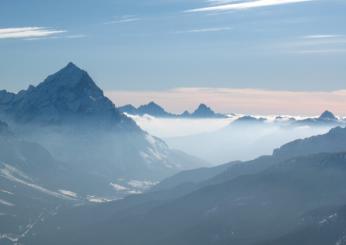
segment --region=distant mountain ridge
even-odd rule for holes
[[[346,125],[345,119],[336,117],[331,111],[325,110],[320,116],[302,119],[297,119],[293,117],[276,116],[274,120],[269,121],[266,117],[257,117],[249,115],[242,116],[232,122],[231,125],[243,125],[252,126],[259,125],[265,123],[270,123],[278,125],[289,126],[312,126],[316,127],[325,126],[341,126]]]
[[[301,120],[296,120],[296,123],[300,125],[302,125],[300,124],[312,126],[329,125],[338,125],[343,124],[346,122],[343,120],[338,118],[331,112],[327,110],[326,110],[317,118],[309,118]]]
[[[273,151],[273,155],[280,158],[286,158],[308,154],[313,154],[321,152],[342,152],[346,151],[346,128],[337,127],[330,130],[327,134],[314,136],[304,139],[299,139],[288,143]]]
[[[337,117],[330,111],[326,110],[318,117],[314,117],[302,119],[296,118],[292,116],[291,117],[277,116],[274,120],[270,121],[265,117],[261,117],[249,115],[240,116],[229,125],[246,126],[258,126],[268,122],[273,123],[277,125],[290,126],[311,126],[315,127],[332,126],[341,126],[346,125],[346,119]],[[214,112],[211,108],[206,105],[202,103],[192,112],[185,111],[180,114],[176,114],[168,112],[161,106],[156,103],[152,101],[147,104],[139,106],[138,108],[130,104],[118,107],[119,111],[120,111],[129,115],[136,115],[140,116],[147,115],[160,118],[177,118],[192,119],[215,118],[226,118],[236,116],[235,114],[227,115],[220,113]]]
[[[197,109],[191,113],[187,111],[186,111],[181,114],[175,114],[168,112],[162,107],[156,103],[152,101],[145,105],[142,105],[137,108],[130,104],[119,107],[118,109],[122,112],[132,115],[138,115],[142,116],[144,115],[148,115],[156,117],[169,118],[189,118],[193,119],[194,118],[198,119],[207,118],[227,118],[227,116],[223,114],[214,112],[211,108],[204,104],[203,103],[199,105]]]

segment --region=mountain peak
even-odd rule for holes
[[[202,103],[201,103],[196,110],[192,113],[190,114],[185,112],[181,115],[186,117],[203,118],[223,118],[227,116],[217,113],[216,113],[209,107],[206,104]]]
[[[210,110],[211,112],[211,108],[206,105],[207,104],[202,103],[198,106],[197,110]]]
[[[72,62],[69,62],[68,64],[59,71],[57,72],[64,73],[86,73],[85,71],[80,68]]]
[[[158,105],[158,104],[153,101],[152,101],[148,103],[147,106],[152,107],[158,107],[162,108],[162,107]]]
[[[66,66],[66,68],[77,69],[81,69],[79,67],[72,62],[69,62]]]
[[[146,114],[159,117],[169,117],[173,115],[165,111],[166,110],[159,105],[153,101],[152,101],[147,104],[139,107],[138,107],[137,111],[139,115],[143,115]]]
[[[39,90],[43,97],[50,97],[54,98],[59,97],[63,97],[67,98],[72,96],[74,100],[77,100],[84,96],[95,99],[103,97],[103,92],[96,84],[86,71],[83,70],[70,61],[68,64],[57,72],[49,76],[41,83],[35,88],[27,89],[26,93],[32,92],[36,92],[36,94]]]
[[[31,87],[27,90],[24,90],[16,95],[14,101],[8,111],[10,116],[14,118],[17,122],[37,122],[41,124],[54,124],[71,123],[75,126],[75,122],[87,124],[114,125],[121,123],[121,126],[132,128],[136,128],[133,121],[123,115],[117,110],[112,102],[108,98],[104,96],[103,92],[96,84],[86,71],[81,69],[71,62],[57,72],[49,76],[41,83],[35,87]]]
[[[201,111],[206,112],[213,112],[212,109],[205,104],[203,103],[201,103],[195,111],[196,112],[200,111],[203,112]]]
[[[337,120],[337,119],[333,113],[327,110],[325,111],[320,115],[319,119],[326,120]]]
[[[192,116],[197,117],[208,117],[212,116],[211,117],[215,116],[215,112],[209,107],[206,104],[202,103],[198,106],[198,107],[192,114]]]

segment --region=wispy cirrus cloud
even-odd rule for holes
[[[220,32],[229,31],[233,29],[234,28],[228,27],[209,27],[211,28],[206,28],[194,29],[179,31],[173,32],[176,34],[193,33],[198,33],[215,32]]]
[[[242,1],[228,1],[226,0],[222,1],[218,0],[210,1],[209,2],[218,4],[217,5],[198,8],[197,8],[184,11],[188,13],[199,12],[210,12],[221,11],[238,10],[242,10],[256,8],[273,6],[298,3],[314,1],[312,0],[264,0]]]
[[[141,20],[141,18],[136,17],[138,16],[132,15],[123,15],[125,16],[115,17],[113,20],[105,22],[104,24],[117,24],[126,23],[135,22]]]
[[[55,36],[55,35],[67,32],[66,30],[60,30],[52,28],[40,27],[16,27],[12,28],[0,28],[0,39],[19,39],[36,38],[40,38],[44,37]]]
[[[227,4],[232,3],[241,2],[245,0],[207,0],[207,2],[213,5]]]
[[[53,39],[78,39],[87,37],[87,35],[81,34],[73,34],[71,35],[62,35],[56,36],[58,35],[50,36],[36,37],[26,38],[23,40],[32,41],[40,40]]]
[[[343,48],[337,48],[333,49],[316,49],[298,50],[295,52],[298,54],[312,54],[327,55],[336,54],[340,54],[344,55],[346,52],[346,48],[342,49]]]
[[[307,35],[302,37],[305,39],[328,39],[333,38],[342,37],[341,35],[327,34],[315,34],[313,35]]]
[[[294,54],[317,55],[315,54],[322,55],[327,55],[334,54],[332,55],[340,54],[344,55],[346,51],[346,36],[342,34],[312,34],[299,37],[294,40],[289,40],[286,42],[281,44],[278,48]]]

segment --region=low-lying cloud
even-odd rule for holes
[[[268,155],[272,153],[274,149],[286,143],[299,138],[303,138],[325,133],[333,126],[329,125],[316,127],[308,126],[287,126],[273,123],[271,116],[267,117],[268,121],[262,124],[244,125],[231,126],[233,121],[242,115],[235,116],[231,118],[197,119],[169,118],[157,118],[145,115],[146,116],[131,116],[141,128],[153,135],[164,139],[171,148],[181,150],[192,155],[197,156],[206,161],[212,164],[219,164],[234,160],[250,160],[262,155]]]

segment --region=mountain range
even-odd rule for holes
[[[159,118],[192,118],[196,119],[211,118],[230,118],[235,117],[236,119],[230,124],[237,125],[247,125],[251,126],[255,124],[265,123],[269,120],[265,117],[257,117],[249,115],[234,117],[238,115],[232,113],[228,115],[223,114],[214,112],[211,108],[204,104],[200,104],[196,110],[191,113],[186,111],[180,114],[176,114],[168,112],[161,106],[156,103],[152,101],[147,104],[139,106],[138,108],[130,104],[125,105],[118,108],[120,111],[129,115],[135,115],[142,116],[147,115]],[[298,126],[316,126],[316,127],[328,125],[335,126],[346,125],[346,120],[343,118],[339,118],[335,116],[332,112],[326,110],[318,117],[313,117],[301,119],[293,117],[281,116],[276,116],[274,120],[270,122],[281,125]]]
[[[331,111],[326,110],[318,117],[313,117],[301,119],[293,117],[281,116],[276,116],[273,120],[265,117],[257,117],[249,115],[241,116],[232,121],[229,126],[231,127],[236,126],[248,126],[252,127],[257,125],[270,124],[287,127],[300,127],[304,126],[317,127],[324,127],[328,126],[333,127],[338,126],[342,126],[346,125],[346,120],[343,118],[339,118],[335,116]]]
[[[227,118],[228,116],[226,115],[214,112],[211,108],[204,104],[203,103],[199,105],[197,109],[191,113],[187,111],[185,111],[181,114],[175,114],[168,112],[162,107],[154,102],[151,102],[145,105],[142,105],[137,108],[130,104],[119,107],[118,109],[122,112],[132,115],[138,115],[142,116],[144,115],[148,115],[161,118],[188,118],[193,119],[214,118]]]

